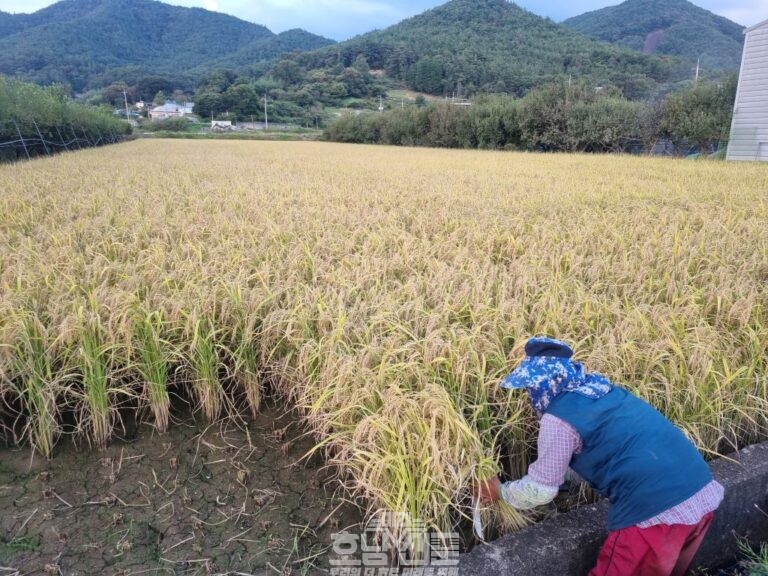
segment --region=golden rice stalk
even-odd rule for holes
[[[200,409],[207,421],[211,422],[220,416],[225,400],[223,387],[219,375],[220,361],[217,346],[215,329],[207,318],[196,318],[193,323],[193,330],[188,359],[191,372],[191,383]]]
[[[168,390],[170,366],[174,355],[171,343],[161,337],[164,325],[162,312],[157,311],[141,314],[137,319],[134,325],[133,345],[137,356],[134,362],[135,369],[140,373],[143,381],[143,392],[141,396],[142,400],[147,402],[154,416],[154,425],[161,434],[167,431],[170,417],[170,399]]]
[[[110,369],[111,347],[104,342],[104,334],[98,316],[94,314],[88,315],[80,308],[79,344],[77,351],[77,363],[81,380],[82,390],[80,394],[80,404],[81,428],[87,427],[90,433],[89,438],[98,448],[104,448],[112,434],[116,416],[116,407],[110,403],[114,390],[110,385]]]
[[[533,436],[528,417],[509,409],[487,383],[510,364],[510,348],[520,335],[545,334],[569,339],[586,365],[633,389],[686,429],[702,451],[712,454],[767,438],[768,292],[766,175],[764,166],[591,155],[542,155],[271,142],[257,145],[261,161],[255,164],[253,142],[139,142],[0,168],[0,373],[20,387],[8,360],[18,345],[15,311],[34,308],[47,335],[59,335],[49,353],[53,384],[33,383],[29,390],[66,390],[44,400],[78,407],[86,424],[92,421],[82,382],[69,376],[91,357],[89,375],[106,374],[107,390],[100,394],[116,418],[119,397],[131,393],[135,382],[117,372],[135,373],[134,329],[125,310],[160,311],[177,348],[196,361],[179,360],[197,386],[191,393],[211,419],[231,397],[219,379],[250,332],[234,338],[239,326],[253,326],[258,364],[241,352],[247,390],[257,391],[254,373],[300,409],[342,470],[351,470],[350,485],[380,503],[452,520],[464,513],[473,465],[488,457],[488,474],[502,466],[516,476],[533,453],[520,438]],[[436,456],[453,449],[430,449],[432,429],[422,391],[438,383],[452,403],[450,423],[463,419],[476,439],[459,441],[474,456]],[[101,304],[96,343],[84,346],[77,305],[85,291]],[[426,463],[415,462],[395,442],[411,443]],[[23,411],[53,412],[31,400]],[[434,428],[454,431],[459,438],[458,425],[439,423]],[[392,402],[403,406],[404,416],[388,407]],[[198,318],[209,320],[195,333]],[[360,451],[350,449],[356,436]]]
[[[26,425],[22,434],[37,451],[46,458],[50,458],[56,441],[61,432],[59,417],[58,397],[61,392],[60,375],[54,371],[48,332],[36,314],[29,311],[20,313],[16,318],[21,326],[12,355],[12,373],[11,382],[18,382],[17,390],[27,419]]]
[[[339,442],[341,452],[336,459],[353,472],[348,486],[353,493],[366,496],[371,505],[369,512],[372,517],[387,512],[395,513],[401,520],[395,535],[400,540],[412,538],[407,526],[421,524],[429,530],[445,533],[450,532],[456,519],[452,513],[466,498],[466,490],[476,478],[485,477],[497,469],[494,459],[487,457],[475,433],[460,414],[444,388],[428,384],[423,390],[407,393],[393,386],[383,394],[381,409],[363,419],[352,432],[347,448]]]

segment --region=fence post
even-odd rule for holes
[[[72,124],[70,122],[70,128],[72,132],[74,139],[73,138],[73,143],[77,144],[78,148],[78,149],[82,149],[82,147],[80,143],[80,139],[78,137]]]
[[[59,129],[58,125],[55,126],[55,127],[58,134],[60,138],[62,144],[67,151],[69,150],[67,144],[62,135],[60,130]]]
[[[84,128],[81,128],[81,130],[84,136],[87,143],[88,143],[89,147],[93,147],[94,145],[91,141],[86,132]]]
[[[27,149],[23,136],[18,125],[15,120],[12,120],[12,121],[16,127],[17,131],[28,160],[31,160],[29,152]]]
[[[32,121],[40,138],[41,143],[42,143],[47,155],[51,154],[48,149],[46,142],[41,133],[37,124],[33,119]]]

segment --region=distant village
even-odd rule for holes
[[[136,126],[139,118],[145,117],[154,122],[178,118],[186,118],[191,122],[203,123],[205,121],[194,113],[194,102],[177,102],[173,100],[166,100],[164,104],[159,105],[141,100],[132,105],[128,105],[124,108],[117,108],[113,110],[114,115],[129,119]],[[250,130],[262,130],[270,128],[283,129],[289,127],[282,123],[243,121],[235,123],[230,120],[210,118],[210,130],[220,132]]]

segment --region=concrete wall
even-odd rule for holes
[[[470,552],[461,556],[459,567],[460,576],[550,576],[585,576],[592,567],[606,534],[608,502],[602,501],[594,505],[582,507],[574,511],[551,518],[517,533],[505,536],[491,543],[477,546]],[[716,460],[710,466],[716,479],[725,487],[725,498],[715,515],[715,519],[693,563],[700,567],[717,567],[738,556],[738,537],[748,538],[751,542],[768,542],[768,442],[747,448],[729,457]]]

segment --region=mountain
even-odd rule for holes
[[[242,65],[274,60],[282,54],[296,50],[309,50],[335,43],[330,40],[301,31],[291,31],[276,35],[265,27],[247,22],[234,17],[197,8],[176,7],[151,0],[63,0],[32,14],[12,15],[0,12],[0,73],[16,76],[42,84],[54,82],[68,82],[77,90],[103,85],[127,73],[165,75],[194,79],[218,66],[229,64]]]
[[[521,94],[543,83],[571,78],[618,85],[630,96],[641,97],[654,91],[658,85],[678,79],[683,72],[677,59],[652,57],[592,39],[571,29],[535,15],[505,0],[451,0],[445,4],[380,31],[374,31],[341,43],[291,58],[308,70],[338,65],[349,66],[362,57],[372,69],[383,71],[388,77],[413,89],[438,95],[470,92],[505,92]]]
[[[660,54],[676,56],[695,62],[700,59],[700,64],[704,69],[738,71],[740,64],[744,39],[742,26],[699,7],[686,0],[628,0],[618,5],[594,11],[566,20],[564,24],[577,31],[598,39],[650,54]]]
[[[265,61],[274,61],[284,54],[288,54],[295,51],[311,51],[324,46],[335,44],[335,41],[325,39],[300,29],[292,29],[270,37],[257,39],[240,47],[236,51],[221,57],[212,63],[215,68],[243,69],[252,66],[254,62]],[[207,68],[211,69],[211,63],[207,63]]]
[[[13,26],[14,16],[10,14],[0,11],[0,38],[1,38],[9,34],[14,29]]]

